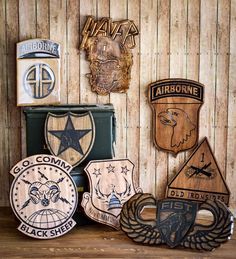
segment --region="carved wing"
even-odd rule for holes
[[[132,239],[136,242],[140,243],[149,244],[158,244],[162,243],[161,237],[158,229],[156,225],[156,220],[145,220],[141,218],[140,214],[145,206],[156,205],[156,201],[151,194],[147,194],[137,193],[128,200],[123,206],[120,216],[120,221],[121,229]]]
[[[188,248],[191,248],[210,251],[220,246],[220,244],[227,241],[230,237],[232,233],[233,227],[233,215],[228,209],[225,204],[224,204],[218,200],[212,201],[213,200],[208,200],[200,206],[199,210],[207,210],[211,211],[214,217],[214,221],[211,225],[207,226],[205,225],[195,224],[192,231],[188,234],[182,242],[181,245]]]

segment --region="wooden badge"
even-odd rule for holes
[[[152,245],[156,245],[164,243],[173,248],[177,246],[181,246],[187,248],[210,251],[218,247],[229,239],[232,234],[233,228],[233,216],[224,203],[218,200],[207,200],[202,205],[194,202],[177,199],[164,199],[157,202],[151,194],[136,194],[123,205],[120,217],[120,221],[121,229],[134,241],[140,243]],[[207,210],[213,215],[213,221],[208,225],[203,225],[196,223],[196,215],[199,210]],[[154,204],[157,208],[157,218],[145,220],[140,214],[145,206],[149,206]]]
[[[172,198],[178,198],[190,200],[203,202],[207,199],[218,199],[228,205],[229,201],[230,192],[228,188],[224,178],[221,173],[209,144],[207,138],[204,138],[203,140],[195,150],[187,161],[176,175],[171,181],[168,185],[167,190],[167,197]]]
[[[72,166],[60,158],[49,155],[34,155],[19,162],[14,166],[10,172],[14,177],[10,192],[10,200],[11,206],[16,216],[21,222],[18,230],[31,237],[41,239],[49,239],[58,237],[65,234],[75,226],[75,221],[71,218],[77,207],[77,190],[73,180],[70,175],[70,171],[72,170]]]
[[[117,229],[119,229],[119,217],[121,209],[124,203],[133,195],[137,192],[141,192],[141,188],[135,188],[133,181],[133,175],[134,165],[130,160],[126,159],[121,159],[119,160],[100,160],[92,161],[86,166],[85,170],[88,176],[90,185],[90,193],[87,192],[83,194],[82,205],[88,217],[98,222],[108,225]]]
[[[181,79],[165,79],[153,83],[149,85],[149,100],[151,104],[153,112],[153,136],[156,147],[167,152],[172,152],[175,156],[179,152],[193,148],[197,144],[198,138],[199,111],[203,102],[204,86],[197,82],[191,80]]]
[[[50,113],[48,113],[45,123],[45,137],[48,148],[52,154],[59,157],[63,159],[69,163],[74,167],[80,164],[88,155],[93,146],[95,137],[95,126],[93,117],[90,111],[82,114],[76,114],[69,112],[61,115],[57,115]]]
[[[82,36],[83,36],[80,48],[85,50],[87,54],[87,58],[90,63],[91,74],[88,75],[91,86],[93,91],[101,95],[106,95],[112,92],[118,92],[122,93],[128,90],[131,76],[132,58],[132,54],[130,49],[135,47],[135,41],[134,37],[139,33],[137,28],[133,21],[127,20],[111,22],[113,21],[109,18],[103,18],[96,22],[94,17],[90,16],[89,15],[82,31]]]
[[[17,43],[17,104],[18,106],[54,104],[60,103],[60,45],[54,41],[42,39],[32,39]]]

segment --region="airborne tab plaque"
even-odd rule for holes
[[[228,205],[230,192],[218,166],[209,144],[206,137],[195,150],[187,161],[176,175],[171,181],[168,186],[167,191],[167,198],[178,198],[202,202],[208,199],[218,199]]]
[[[124,203],[133,195],[137,192],[141,192],[141,188],[135,188],[133,181],[133,174],[134,166],[129,159],[121,159],[119,160],[102,160],[92,161],[86,166],[85,170],[88,176],[90,185],[90,193],[84,193],[83,196],[82,204],[81,204],[84,208],[86,215],[94,220],[112,227],[119,229],[119,217],[121,209]]]
[[[60,45],[57,43],[50,40],[40,39],[33,39],[17,43],[17,105],[20,106],[54,104],[60,103]]]
[[[18,230],[25,234],[34,238],[43,239],[49,239],[58,237],[65,234],[73,228],[76,224],[72,217],[77,207],[77,189],[73,180],[70,175],[70,173],[72,166],[65,161],[57,157],[49,155],[34,155],[23,160],[17,163],[10,172],[14,177],[10,192],[10,201],[12,209],[16,216],[21,222]]]
[[[151,104],[153,112],[154,142],[157,148],[177,155],[179,152],[193,148],[197,144],[198,136],[199,111],[203,101],[204,88],[202,84],[191,80],[181,79],[168,79],[164,80],[160,80],[149,85],[149,100]]]
[[[82,36],[83,36],[80,48],[86,50],[87,58],[90,62],[90,66],[91,74],[88,75],[90,83],[92,87],[92,91],[94,91],[101,95],[106,95],[112,92],[118,92],[122,93],[128,91],[131,74],[131,68],[133,63],[132,58],[132,54],[130,49],[135,47],[135,36],[139,33],[137,28],[133,21],[129,20],[117,21],[112,22],[111,18],[103,18],[96,22],[94,17],[90,16],[89,15],[82,31]]]

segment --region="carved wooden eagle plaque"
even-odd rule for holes
[[[167,79],[163,80],[160,80],[149,85],[149,100],[151,104],[153,112],[153,136],[156,147],[164,151],[174,153],[176,156],[179,152],[193,148],[197,144],[199,128],[199,111],[203,102],[204,86],[197,82],[191,80],[181,79]]]
[[[87,174],[89,179],[90,189],[90,193],[87,192],[83,194],[82,205],[84,209],[87,216],[94,220],[112,227],[119,229],[119,217],[121,209],[124,203],[133,195],[137,192],[141,192],[141,188],[135,188],[133,181],[133,175],[134,165],[130,160],[126,159],[121,159],[117,160],[102,160],[92,161],[86,166],[85,170]]]
[[[17,43],[17,105],[20,106],[35,105],[56,104],[60,103],[60,45],[54,41],[43,39],[32,39]]]
[[[134,37],[139,33],[137,28],[133,21],[127,20],[111,22],[113,21],[109,18],[103,18],[96,22],[94,17],[90,16],[89,15],[82,31],[82,35],[83,37],[80,48],[86,51],[88,61],[90,61],[90,68],[91,72],[88,76],[93,91],[101,95],[106,95],[112,92],[126,92],[129,87],[130,77],[131,79],[132,54],[130,49],[135,47],[135,41]]]
[[[230,192],[228,187],[223,176],[222,175],[218,165],[209,144],[207,138],[204,138],[202,142],[199,145],[194,151],[186,162],[177,174],[176,174],[168,185],[167,190],[167,197],[172,198],[178,198],[202,202],[208,199],[218,199],[228,205],[229,201]]]
[[[73,228],[76,224],[72,217],[77,207],[77,188],[70,174],[72,166],[65,161],[57,157],[49,155],[34,155],[19,162],[14,166],[10,172],[14,177],[14,179],[10,191],[10,202],[14,213],[21,223],[17,230],[31,237],[41,239],[49,239],[58,237],[65,234]]]
[[[120,217],[120,221],[121,229],[134,241],[140,243],[151,245],[166,244],[172,248],[179,246],[201,250],[210,251],[218,247],[225,242],[231,237],[233,229],[233,216],[224,203],[218,200],[206,200],[204,203],[200,204],[194,202],[177,199],[164,199],[157,202],[152,195],[147,193],[143,194],[138,193],[129,199],[123,206]],[[196,220],[197,212],[201,210],[207,210],[213,217],[213,221],[209,225],[197,223]],[[150,206],[153,205],[157,207],[157,214],[156,218],[150,219],[142,219],[141,212],[145,206]]]
[[[48,148],[52,154],[59,157],[63,159],[69,163],[74,167],[80,164],[88,155],[93,146],[95,137],[95,126],[93,117],[91,112],[87,112],[82,114],[76,114],[70,112],[61,115],[57,115],[50,113],[48,113],[45,123],[45,137]]]

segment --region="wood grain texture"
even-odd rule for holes
[[[148,84],[156,79],[156,75],[157,67],[156,63],[157,39],[157,1],[141,1],[140,12],[141,10],[140,17],[141,21],[140,26],[140,83],[140,135],[139,158],[140,156],[139,165],[140,181],[140,185],[145,193],[148,189],[150,193],[155,194],[156,188],[152,183],[156,182],[155,175],[155,148],[152,141],[152,115],[150,107],[148,103]],[[141,159],[144,157],[148,157],[148,159]]]
[[[236,137],[235,128],[235,73],[236,69],[235,28],[236,4],[235,0],[121,0],[39,0],[1,0],[2,21],[1,26],[2,44],[0,66],[4,74],[0,79],[2,100],[1,107],[4,112],[1,119],[1,124],[5,129],[3,133],[7,137],[1,137],[1,166],[0,177],[5,183],[0,192],[2,198],[0,204],[4,205],[8,204],[7,196],[9,179],[5,172],[22,157],[26,157],[25,146],[25,138],[24,117],[16,107],[15,75],[15,44],[20,41],[37,37],[48,37],[62,44],[63,50],[62,86],[63,90],[62,95],[63,103],[114,103],[117,117],[117,143],[115,149],[116,157],[128,156],[135,164],[140,184],[146,191],[163,198],[167,182],[178,170],[182,161],[188,157],[191,151],[175,160],[169,155],[155,149],[152,140],[152,124],[151,109],[147,102],[147,85],[157,80],[175,76],[196,80],[204,84],[206,89],[205,102],[200,113],[200,138],[207,136],[219,162],[219,166],[225,176],[232,192],[230,204],[236,216],[235,165],[235,141]],[[79,51],[80,40],[80,34],[86,20],[86,15],[94,15],[97,19],[108,16],[114,20],[127,19],[133,19],[141,33],[136,39],[137,46],[133,51],[133,65],[129,93],[102,97],[92,92],[86,75],[89,71],[89,63],[85,59],[85,51]]]
[[[136,185],[138,184],[134,182],[133,174],[134,172],[134,164],[130,160],[126,159],[112,159],[108,160],[91,160],[88,164],[84,169],[88,177],[89,181],[89,192],[85,192],[83,195],[83,199],[81,205],[84,209],[84,211],[89,218],[93,219],[93,220],[112,227],[116,229],[120,228],[119,216],[122,208],[125,202],[129,200],[135,193],[143,191]]]
[[[156,258],[174,259],[179,258],[191,259],[195,258],[226,259],[234,259],[236,251],[236,231],[230,240],[219,248],[212,252],[198,252],[191,249],[184,249],[180,248],[176,249],[167,249],[167,247],[163,245],[157,246],[148,246],[137,244],[128,238],[122,231],[118,231],[104,225],[98,224],[76,227],[66,235],[59,238],[45,241],[39,240],[33,240],[33,241],[16,230],[18,224],[14,218],[10,208],[6,208],[0,207],[0,225],[4,227],[0,227],[0,243],[1,257],[10,259],[29,258],[39,259],[44,258],[58,258],[56,259],[70,258],[129,258],[133,259]],[[155,213],[154,209],[146,209],[143,216],[149,218],[156,214]],[[210,220],[206,217],[202,217],[201,220],[202,224],[208,224]]]
[[[235,0],[231,2],[230,21],[230,54],[229,75],[229,79],[228,102],[228,107],[227,140],[227,149],[226,180],[229,186],[230,190],[232,190],[230,205],[233,210],[235,216],[236,214],[236,194],[234,191],[234,186],[236,177],[235,173],[236,163],[235,159],[236,149],[236,112],[235,114],[236,106],[236,72],[235,74],[236,68],[236,46],[234,43],[236,40],[236,2]]]
[[[206,137],[194,151],[168,185],[167,192],[167,197],[172,198],[178,198],[195,201],[203,202],[207,199],[213,200],[218,199],[228,205],[229,203],[230,192],[228,187],[218,165],[208,141]]]
[[[15,216],[19,219],[21,223],[18,228],[19,231],[33,238],[44,239],[49,239],[58,237],[65,234],[73,228],[76,224],[72,217],[77,207],[78,201],[77,188],[70,174],[72,167],[71,165],[58,157],[47,155],[35,155],[20,161],[11,169],[10,173],[14,178],[10,191],[10,203]]]
[[[171,14],[170,21],[170,75],[169,73],[170,78],[186,78],[186,63],[187,41],[186,43],[187,35],[187,0],[172,0],[170,8],[170,16]],[[180,153],[175,157],[169,154],[168,166],[169,164],[168,171],[168,180],[176,173],[178,169],[180,164],[184,162],[184,157],[185,159],[184,153]]]

